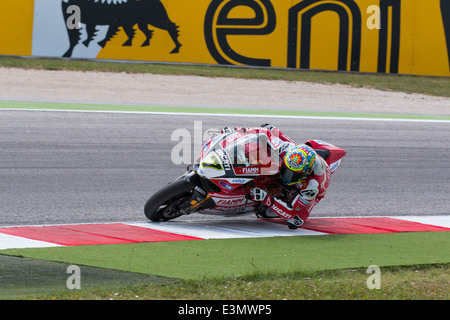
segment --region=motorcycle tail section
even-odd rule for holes
[[[330,168],[331,173],[335,172],[341,164],[343,159],[347,152],[346,150],[335,146],[327,142],[320,140],[308,140],[305,144],[310,146],[326,161]]]

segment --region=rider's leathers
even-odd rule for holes
[[[296,214],[301,220],[300,227],[309,216],[312,209],[325,195],[330,182],[331,175],[330,168],[323,158],[317,154],[314,166],[313,173],[304,180],[294,186],[299,190],[297,194],[293,200],[287,203],[270,195],[266,198],[264,202],[267,207],[282,218],[287,220],[292,219]],[[296,145],[294,141],[283,133],[278,128],[272,127],[272,129],[257,127],[255,128],[235,128],[236,131],[248,133],[263,134],[267,135],[270,147],[274,150],[278,152],[280,160],[279,164],[288,150]]]

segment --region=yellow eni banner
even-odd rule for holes
[[[0,55],[16,55],[27,56],[31,55],[32,49],[33,17],[33,0],[0,0]]]
[[[332,70],[442,76],[450,76],[450,0],[189,0],[1,0],[0,5],[0,41],[0,54],[151,61],[275,67],[302,69]]]

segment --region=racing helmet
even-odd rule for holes
[[[292,185],[300,182],[303,180],[313,172],[315,160],[317,155],[313,148],[309,146],[302,144],[288,149],[284,157],[283,157],[280,171],[280,175],[282,180],[284,184],[288,185]]]

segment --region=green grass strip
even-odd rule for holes
[[[320,236],[303,236],[239,239],[203,240],[130,244],[22,249],[12,249],[0,251],[5,254],[111,269],[149,274],[166,277],[194,280],[212,279],[274,273],[283,274],[355,268],[366,268],[372,264],[381,267],[444,263],[450,262],[450,232],[415,232],[413,233],[332,235]]]
[[[38,102],[21,101],[0,101],[0,109],[20,109],[43,110],[83,111],[122,112],[157,112],[170,113],[207,114],[216,115],[220,114],[239,115],[254,115],[279,116],[319,117],[373,119],[386,119],[427,120],[450,121],[450,116],[446,115],[397,114],[393,113],[364,113],[342,112],[324,112],[308,111],[286,110],[246,109],[239,108],[201,107],[153,106],[127,105],[103,104],[79,103]]]

